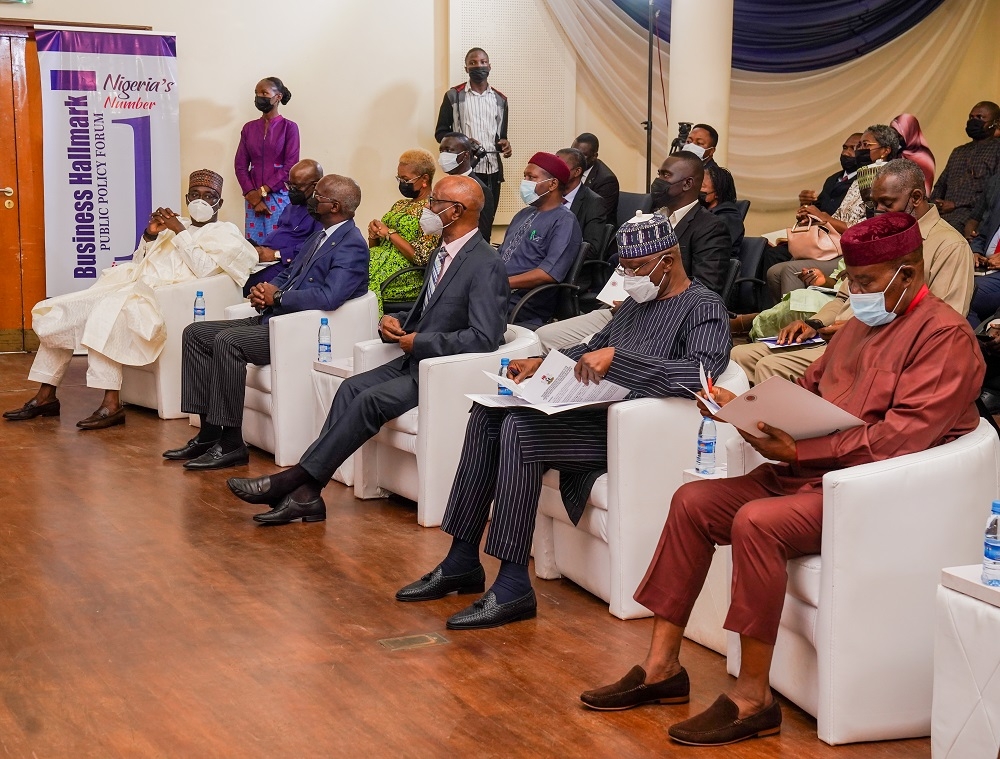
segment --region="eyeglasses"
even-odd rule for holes
[[[637,276],[639,272],[647,267],[651,263],[654,265],[649,269],[650,273],[666,256],[662,256],[654,262],[647,262],[634,269],[620,265],[616,267],[616,273],[622,276]]]
[[[198,199],[202,200],[212,205],[218,204],[220,196],[212,192],[206,193],[201,193],[193,191],[188,193],[186,197],[189,202]]]
[[[332,204],[333,203],[338,203],[339,205],[339,200],[329,197],[321,195],[314,191],[312,197],[318,200],[318,201]]]
[[[873,149],[882,147],[879,143],[875,142],[859,142],[856,147],[856,149]]]
[[[316,186],[317,182],[311,182],[304,185],[300,185],[293,183],[289,181],[285,181],[284,184],[287,190],[297,190],[303,192],[307,192],[307,188]]]
[[[419,175],[411,179],[403,178],[405,177],[395,176],[395,178],[398,182],[412,185],[414,183],[420,179],[423,175]]]
[[[435,203],[445,203],[458,205],[462,207],[463,211],[466,210],[465,204],[455,200],[440,198],[429,196],[427,199],[428,204]]]

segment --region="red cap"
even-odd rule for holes
[[[841,237],[841,246],[845,262],[848,266],[864,266],[897,260],[917,250],[922,244],[922,236],[916,219],[909,214],[900,212],[889,212],[861,222],[847,229]]]
[[[534,164],[548,173],[562,183],[568,182],[570,178],[570,170],[567,164],[558,156],[554,154],[542,152],[536,152],[529,160],[528,164]]]

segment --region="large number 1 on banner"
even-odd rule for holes
[[[145,229],[152,211],[152,160],[150,116],[112,120],[112,123],[131,126],[133,135],[135,192],[135,224],[136,230],[135,247],[137,247]]]

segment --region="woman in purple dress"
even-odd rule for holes
[[[298,125],[278,114],[280,106],[289,103],[291,93],[278,77],[268,77],[257,83],[255,93],[255,107],[262,113],[261,117],[243,126],[235,160],[235,172],[246,202],[245,235],[253,244],[260,245],[278,221],[282,210],[289,201],[285,185],[290,168],[299,161],[300,140]]]

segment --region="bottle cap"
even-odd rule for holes
[[[991,512],[995,514],[1000,514],[1000,500],[994,500],[992,503]]]
[[[203,295],[203,291],[196,291],[196,297],[202,297]]]
[[[321,317],[321,326],[324,325],[328,325],[328,318],[326,317]]]
[[[506,357],[505,357],[501,359],[501,365],[509,365],[510,361],[510,359]]]

